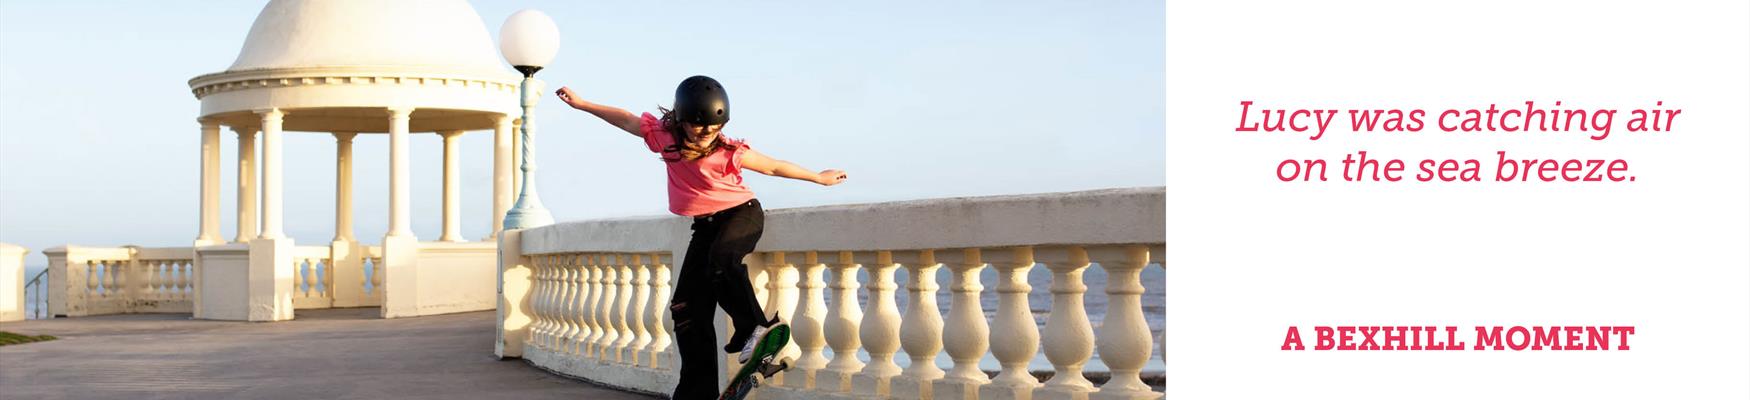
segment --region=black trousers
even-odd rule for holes
[[[764,212],[757,199],[707,216],[695,217],[691,228],[693,232],[670,303],[677,346],[681,357],[680,378],[671,398],[676,400],[715,399],[718,394],[716,342],[714,323],[715,310],[718,305],[730,316],[737,335],[730,340],[724,351],[739,351],[748,334],[756,325],[767,321],[749,280],[743,258],[753,251],[763,232]]]

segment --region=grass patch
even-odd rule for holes
[[[55,337],[48,335],[31,336],[15,334],[10,332],[0,331],[0,346],[52,340],[56,339]]]

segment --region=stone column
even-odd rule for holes
[[[503,229],[503,219],[514,201],[514,166],[512,162],[512,137],[515,136],[512,127],[513,118],[507,115],[499,115],[496,120],[494,133],[493,204],[490,231],[490,238],[496,238]]]
[[[200,226],[195,245],[200,246],[223,243],[220,236],[219,203],[220,123],[213,119],[200,119],[201,130],[200,193]]]
[[[413,107],[391,107],[386,109],[389,120],[390,152],[390,209],[389,228],[382,241],[382,295],[381,318],[391,318],[419,315],[418,275],[417,260],[421,246],[410,227],[410,182],[409,125]]]
[[[442,234],[438,241],[455,242],[465,242],[460,233],[460,210],[459,183],[460,176],[457,140],[464,132],[459,130],[437,132],[443,138],[443,182],[442,191],[443,199],[442,203],[443,207]]]
[[[336,139],[337,149],[336,168],[335,241],[355,241],[353,225],[352,164],[353,160],[352,151],[353,140],[357,134],[352,132],[336,132],[332,134]]]
[[[410,107],[388,108],[390,130],[390,159],[389,228],[386,236],[398,237],[402,236],[415,237],[410,227],[410,178],[409,131],[410,115],[414,109]]]
[[[282,222],[283,218],[283,161],[281,143],[283,117],[285,113],[278,108],[254,111],[261,116],[262,130],[262,199],[261,203],[262,219],[260,238],[275,239],[284,237]]]
[[[233,242],[246,242],[258,236],[259,232],[257,228],[256,199],[257,189],[255,181],[255,145],[256,127],[233,127],[233,131],[238,135],[239,144],[238,149],[237,192],[237,232]]]
[[[335,236],[330,245],[331,263],[328,269],[328,279],[334,307],[353,307],[362,306],[365,294],[363,285],[367,277],[364,276],[363,261],[354,232],[353,193],[352,167],[353,163],[352,146],[357,133],[351,132],[333,132],[337,144],[336,170],[335,225]]]

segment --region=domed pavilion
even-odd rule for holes
[[[458,137],[466,132],[491,130],[494,134],[493,237],[497,235],[518,183],[513,168],[513,127],[519,114],[519,76],[502,61],[479,15],[463,0],[410,1],[406,0],[273,0],[259,13],[236,60],[223,71],[197,76],[188,82],[200,104],[201,162],[200,230],[194,248],[195,291],[203,296],[192,305],[195,318],[239,320],[290,320],[294,308],[381,305],[383,317],[493,309],[494,242],[469,242],[460,235]],[[296,246],[284,232],[283,135],[312,134],[333,135],[336,149],[335,236],[326,246]],[[352,141],[359,134],[389,135],[389,218],[380,246],[361,245],[353,234]],[[420,242],[410,228],[410,135],[431,132],[443,139],[443,232],[436,242]],[[228,241],[220,235],[220,133],[226,126],[238,137],[236,232]]]

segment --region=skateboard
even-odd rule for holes
[[[771,327],[769,331],[762,337],[748,340],[759,340],[748,363],[744,364],[731,379],[729,385],[719,397],[719,400],[742,400],[764,380],[788,368],[789,359],[778,359],[778,354],[789,342],[790,326],[781,323]]]

